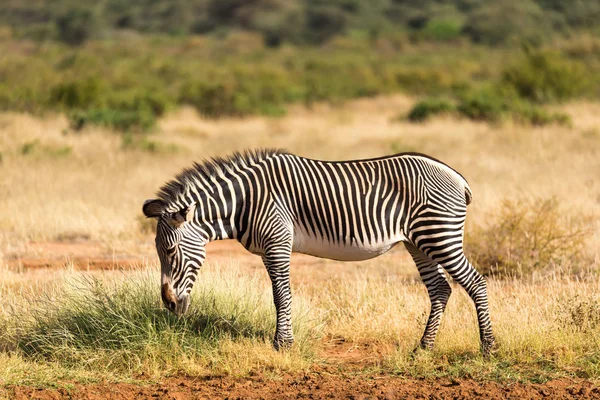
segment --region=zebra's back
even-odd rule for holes
[[[437,212],[451,213],[463,219],[470,192],[465,179],[458,173],[443,163],[421,154],[409,153],[375,159],[334,162],[314,160],[287,154],[269,159],[266,164],[272,192],[280,211],[294,225],[293,250],[321,257],[348,261],[372,258],[384,253],[398,243],[409,239],[411,224],[419,218],[429,218]]]

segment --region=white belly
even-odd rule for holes
[[[324,258],[342,261],[358,261],[370,259],[378,256],[388,251],[397,244],[405,239],[404,235],[400,235],[390,238],[389,240],[373,244],[369,244],[359,245],[355,243],[351,244],[335,244],[329,243],[326,239],[318,238],[308,235],[300,229],[296,229],[294,234],[293,251]]]

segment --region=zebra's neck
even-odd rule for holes
[[[195,225],[206,233],[207,241],[226,239],[232,239],[238,237],[240,215],[243,211],[245,192],[236,178],[230,175],[220,174],[190,188],[190,192],[191,202],[196,202],[196,210],[194,220]]]

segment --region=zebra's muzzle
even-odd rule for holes
[[[189,306],[190,300],[188,295],[186,295],[179,300],[168,283],[163,283],[161,290],[161,296],[164,304],[167,309],[179,316],[180,316],[186,312]]]

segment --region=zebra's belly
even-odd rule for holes
[[[396,237],[392,237],[388,240],[376,243],[370,244],[359,245],[355,243],[331,243],[324,239],[307,234],[299,230],[294,233],[293,251],[318,257],[342,261],[358,261],[370,259],[378,256],[388,251],[397,244],[405,239],[404,235],[399,235]]]

